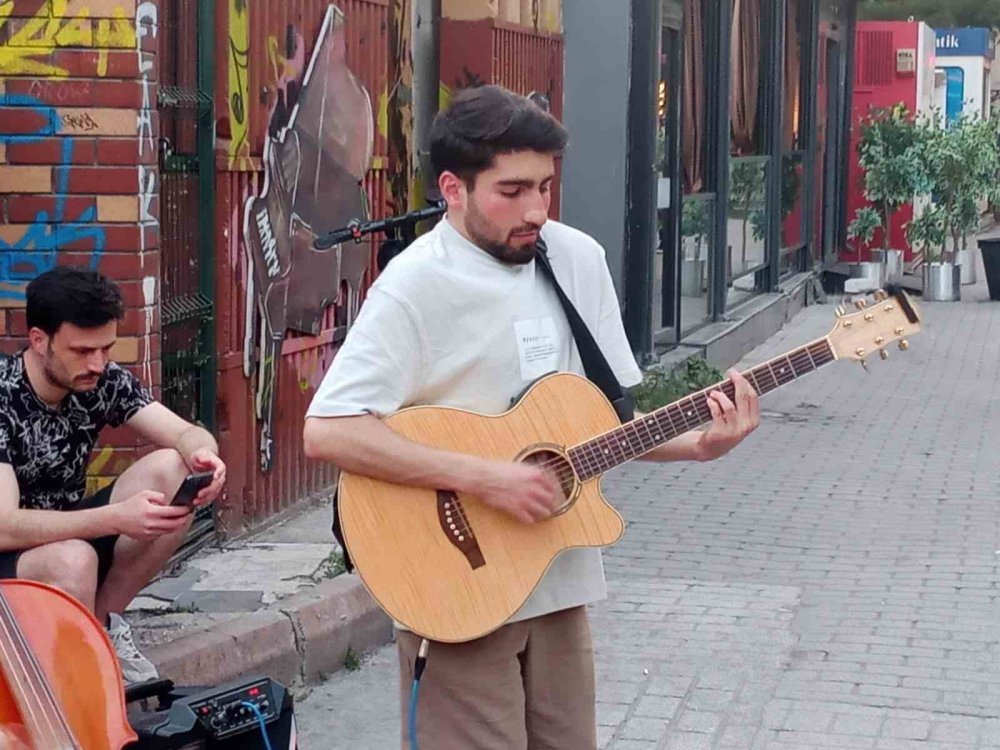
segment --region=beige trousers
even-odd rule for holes
[[[479,640],[458,644],[431,643],[419,690],[416,731],[420,750],[596,750],[595,685],[592,642],[585,607],[578,607],[507,625]],[[397,638],[400,663],[401,730],[403,750],[410,750],[407,727],[414,664],[421,637],[401,630]]]

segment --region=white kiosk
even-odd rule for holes
[[[950,123],[963,114],[987,118],[990,114],[991,69],[995,54],[994,38],[991,30],[984,28],[945,28],[936,30],[936,72],[943,74],[945,84],[936,105],[940,108],[944,123]]]

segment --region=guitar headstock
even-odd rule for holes
[[[884,359],[889,358],[885,347],[897,341],[899,349],[904,351],[910,346],[906,338],[921,331],[921,321],[916,306],[904,290],[897,288],[876,291],[872,301],[861,299],[855,301],[857,312],[847,313],[843,307],[837,307],[837,324],[827,337],[830,345],[837,359],[847,359],[859,361],[864,365],[868,356],[877,353]]]

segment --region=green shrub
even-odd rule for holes
[[[701,357],[691,357],[682,364],[670,370],[657,366],[645,370],[643,382],[631,390],[636,410],[646,413],[724,380],[724,374]]]

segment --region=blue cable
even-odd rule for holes
[[[426,639],[422,639],[415,661],[414,668],[414,678],[411,693],[409,709],[408,732],[410,740],[410,746],[411,750],[418,750],[418,744],[416,728],[416,714],[418,694],[420,681],[426,665],[427,658],[430,642]]]
[[[418,750],[418,743],[416,731],[416,714],[419,686],[420,682],[419,679],[414,679],[412,686],[409,708],[408,733],[410,740],[410,746],[411,750]]]
[[[243,701],[242,705],[247,707],[256,715],[265,746],[266,750],[273,750],[269,740],[264,717],[256,704],[248,701]]]

